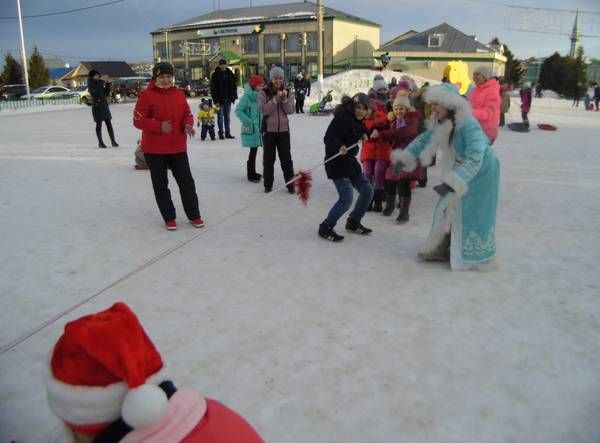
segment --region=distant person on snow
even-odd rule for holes
[[[528,117],[528,113],[529,113],[531,109],[532,99],[532,90],[530,82],[524,82],[520,91],[521,105],[521,114],[523,123],[526,128],[529,129],[530,125]]]
[[[478,120],[484,132],[492,144],[498,136],[498,129],[500,121],[500,109],[501,105],[500,92],[500,86],[491,69],[486,66],[479,66],[473,72],[473,80],[476,86],[472,91],[469,97],[469,101],[472,107],[473,116]]]
[[[92,110],[93,117],[96,124],[96,132],[99,148],[106,148],[102,138],[102,121],[106,124],[112,146],[117,147],[119,146],[115,139],[114,131],[111,122],[112,116],[110,112],[109,105],[106,97],[110,95],[111,91],[111,83],[101,79],[101,75],[99,71],[95,70],[91,70],[88,75],[88,90],[93,97]]]
[[[262,115],[259,110],[258,97],[265,86],[264,78],[259,75],[254,75],[249,78],[248,82],[244,87],[244,93],[240,99],[235,110],[235,114],[241,122],[241,140],[242,146],[249,149],[249,153],[247,161],[247,180],[254,183],[259,183],[263,175],[256,173],[256,159],[259,146],[263,145],[261,134]]]
[[[310,79],[305,78],[303,74],[299,73],[294,81],[294,86],[296,105],[296,113],[304,113],[304,105],[305,97],[310,96],[310,89],[311,85],[310,83]]]
[[[219,107],[217,119],[219,134],[219,139],[231,139],[235,138],[230,131],[230,117],[231,107],[237,99],[237,87],[234,73],[227,67],[227,60],[221,59],[211,77],[210,86],[213,103]]]
[[[156,201],[167,230],[177,230],[175,209],[168,186],[168,169],[170,169],[178,185],[185,213],[193,227],[201,228],[205,225],[200,215],[194,179],[191,173],[187,152],[187,137],[195,136],[194,117],[191,112],[184,93],[173,84],[174,67],[169,63],[160,61],[153,68],[151,81],[138,99],[134,110],[133,121],[134,126],[142,131],[141,146],[147,164],[149,168]]]

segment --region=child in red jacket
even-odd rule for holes
[[[179,187],[183,205],[186,215],[192,225],[199,228],[205,225],[200,215],[194,180],[191,173],[187,153],[187,137],[195,136],[194,119],[183,92],[173,85],[173,66],[165,61],[154,65],[152,81],[140,95],[135,106],[133,123],[135,127],[142,130],[141,147],[151,174],[152,183],[157,204],[164,220],[166,229],[173,230],[177,228],[175,211],[168,186],[167,170],[170,168]]]
[[[134,313],[125,303],[117,302],[109,309],[77,319],[66,324],[64,332],[52,349],[45,380],[49,406],[53,413],[62,420],[75,443],[104,442],[141,443],[263,443],[262,439],[248,422],[234,411],[217,401],[203,397],[192,388],[177,388],[167,377],[162,358]]]

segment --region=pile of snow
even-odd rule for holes
[[[332,107],[341,101],[342,96],[347,95],[351,96],[357,93],[362,92],[367,93],[373,84],[373,80],[376,75],[382,75],[388,84],[394,76],[398,81],[404,78],[408,78],[414,81],[418,87],[427,81],[431,83],[438,83],[438,81],[427,79],[423,77],[390,70],[385,70],[381,71],[366,69],[355,69],[342,72],[324,79],[321,86],[318,81],[311,84],[311,95],[307,98],[305,103],[309,106],[314,103],[319,101],[328,91],[332,91],[333,101],[328,106]]]

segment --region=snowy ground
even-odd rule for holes
[[[246,152],[236,140],[209,142],[191,141],[189,155],[207,228],[200,231],[185,223],[176,186],[173,190],[180,223],[178,231],[166,232],[156,208],[147,172],[132,169],[136,130],[131,126],[132,104],[111,106],[120,148],[97,149],[89,108],[0,117],[0,206],[4,224],[0,240],[0,345],[29,332],[32,328],[108,286],[170,248],[197,237],[144,270],[126,279],[0,357],[0,442],[64,442],[61,424],[48,411],[41,378],[48,353],[66,321],[125,300],[133,307],[169,365],[174,380],[230,405],[253,423],[268,442],[376,442],[597,443],[600,439],[600,273],[600,199],[599,114],[571,108],[569,101],[535,99],[531,121],[557,124],[558,132],[532,130],[528,135],[502,130],[495,147],[502,164],[502,186],[497,229],[500,269],[490,273],[455,273],[444,264],[418,263],[415,251],[428,232],[435,196],[430,187],[416,190],[409,224],[401,226],[378,214],[367,214],[364,223],[375,230],[370,237],[348,235],[341,245],[319,240],[315,230],[337,196],[321,168],[314,175],[313,195],[307,208],[283,191],[264,199],[262,187],[244,180]],[[296,168],[308,168],[322,161],[322,137],[330,117],[291,117],[293,156]],[[431,182],[435,185],[439,170],[431,170]],[[276,186],[282,184],[281,172],[277,170]],[[513,120],[519,115],[513,102]],[[234,119],[234,135],[240,124]]]

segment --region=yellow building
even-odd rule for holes
[[[450,61],[461,61],[466,63],[470,75],[477,66],[487,66],[500,77],[504,76],[506,58],[502,53],[502,49],[482,44],[473,35],[467,35],[447,24],[445,23],[422,32],[410,31],[403,34],[382,45],[376,52],[377,57],[387,53],[391,59],[387,69],[401,70],[430,79],[441,80],[444,75],[444,70]]]
[[[301,71],[316,77],[318,66],[318,46],[316,13],[317,7],[315,3],[306,1],[294,3],[220,10],[184,21],[152,32],[154,61],[168,61],[174,64],[177,79],[198,79],[209,76],[220,58],[226,58],[242,79],[254,74],[267,74],[272,63],[283,64],[289,80]],[[325,74],[332,73],[350,67],[373,67],[375,62],[373,56],[380,43],[380,25],[324,6],[324,58]]]

